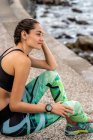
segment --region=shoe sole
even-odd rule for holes
[[[81,133],[88,133],[88,131],[86,130],[78,130],[76,131],[72,131],[74,132],[69,131],[65,131],[65,135],[68,136],[73,136],[77,135]]]

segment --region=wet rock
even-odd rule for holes
[[[76,18],[74,17],[68,17],[67,19],[72,22],[76,22]]]
[[[83,39],[83,37],[79,37],[75,43],[67,43],[65,44],[67,47],[73,51],[79,56],[87,60],[88,61],[93,65],[93,38],[92,38],[88,36],[87,38],[85,35]]]
[[[76,35],[77,37],[82,36],[83,36],[85,35],[81,33],[77,33]]]
[[[63,23],[69,24],[69,22],[65,20],[62,20],[62,22],[65,22]]]
[[[70,39],[74,38],[70,35],[66,33],[64,33],[63,32],[62,37],[69,39]]]
[[[69,1],[65,0],[37,0],[37,3],[40,4],[52,4],[57,5],[62,4],[62,6],[71,6],[71,3]]]
[[[75,22],[76,24],[83,25],[89,25],[89,23],[87,21],[83,20],[78,20],[77,18],[73,17],[68,17],[67,19],[72,22]]]
[[[55,1],[53,0],[36,0],[38,4],[54,4]],[[60,0],[58,0],[58,1],[59,1]]]
[[[93,36],[93,32],[90,32],[90,35]]]
[[[67,28],[68,25],[63,22],[60,22],[59,20],[59,24],[56,20],[55,22],[51,24],[51,27],[56,29],[61,28],[61,29],[64,28],[62,29]]]
[[[83,20],[76,20],[76,23],[80,25],[89,25],[89,23],[87,21]]]
[[[70,49],[71,49],[77,54],[81,57],[87,60],[92,64],[93,64],[93,37],[89,36],[82,36],[78,37],[78,38],[75,43],[66,43],[65,45]]]
[[[39,17],[47,17],[47,15],[45,14],[43,14]]]
[[[93,37],[91,36],[82,36],[78,37],[78,38],[74,44],[73,46],[76,48],[81,48],[83,50],[93,50]]]
[[[60,27],[56,25],[53,25],[50,27],[55,28],[60,28]]]
[[[89,52],[80,52],[78,55],[83,58],[90,62],[92,65],[93,63],[93,56],[92,58]]]
[[[81,49],[79,48],[73,48],[72,51],[73,51],[78,55],[80,55],[78,54],[82,52],[83,53]]]
[[[82,10],[81,10],[77,8],[72,8],[72,10],[73,12],[82,13]]]
[[[62,35],[59,35],[55,36],[55,39],[61,39],[62,37]]]
[[[70,49],[75,49],[74,43],[66,43],[65,45]]]
[[[86,52],[80,52],[78,55],[83,58],[88,59],[89,57],[89,53],[85,51]]]
[[[65,0],[61,2],[62,6],[70,6],[71,7],[72,6],[70,2],[70,1]]]
[[[45,12],[44,10],[44,14],[48,14],[49,12],[47,9]]]

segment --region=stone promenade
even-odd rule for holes
[[[58,67],[57,70],[59,73],[61,77],[64,84],[67,95],[70,100],[76,100],[80,101],[86,112],[91,116],[93,115],[93,66],[83,59],[75,55],[72,51],[68,49],[62,44],[61,44],[56,40],[47,34],[46,35],[46,41],[50,49],[53,53],[58,63]],[[18,21],[24,18],[30,18],[30,17],[23,8],[19,0],[0,0],[0,54],[6,49],[13,46],[14,45],[13,40],[13,32],[16,25]],[[83,134],[73,137],[66,137],[64,134],[64,128],[66,123],[65,119],[59,121],[38,133],[34,133],[24,137],[16,138],[8,137],[0,135],[0,140],[27,140],[76,140],[93,140],[93,133],[91,134]],[[30,73],[28,79],[28,81],[42,72],[44,70],[38,70],[33,68]],[[49,90],[41,100],[41,102],[53,102]],[[37,58],[42,58],[43,54],[40,52],[36,50],[35,49],[32,53],[33,55],[39,57]]]

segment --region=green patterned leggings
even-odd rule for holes
[[[86,122],[88,121],[88,117],[84,111],[80,103],[76,101],[71,100],[71,101],[68,100],[65,92],[64,87],[59,75],[56,70],[53,71],[46,71],[41,74],[37,77],[31,81],[25,86],[25,90],[23,98],[23,101],[26,102],[36,104],[38,103],[46,91],[50,88],[51,94],[55,102],[61,101],[63,104],[73,108],[74,110],[74,114],[70,114],[69,112],[70,119],[76,122]],[[56,121],[60,119],[62,119],[62,117],[55,114],[49,113],[37,113],[33,114],[29,113],[25,114],[21,113],[15,113],[15,115],[11,118],[4,122],[2,126],[1,133],[6,135],[13,136],[21,136],[32,133],[32,132],[36,132],[52,124]]]

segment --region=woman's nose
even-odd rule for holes
[[[42,41],[42,43],[44,39],[42,35],[40,38],[40,41]]]

